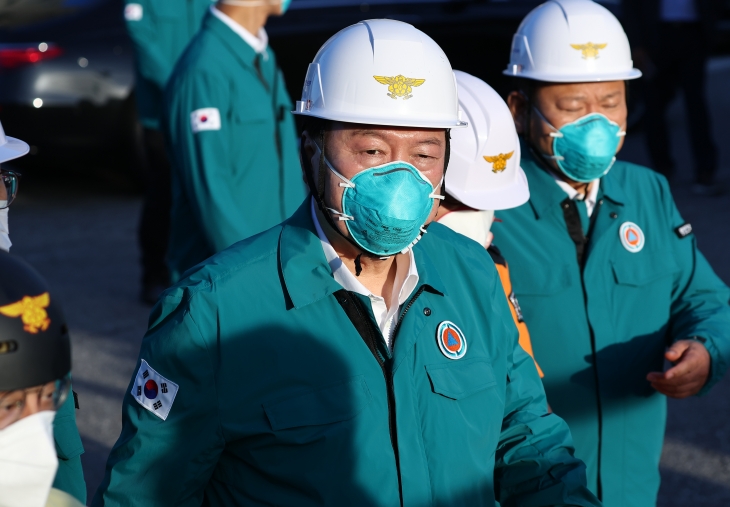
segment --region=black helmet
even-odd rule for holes
[[[66,322],[58,303],[50,293],[48,286],[40,274],[24,261],[16,256],[0,250],[0,392],[32,387],[44,384],[66,377],[71,371],[70,341]]]

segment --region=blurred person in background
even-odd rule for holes
[[[668,106],[678,91],[682,90],[688,123],[686,129],[689,135],[694,163],[695,183],[692,188],[698,195],[714,195],[722,192],[715,180],[718,167],[718,153],[713,137],[706,95],[706,64],[714,42],[716,15],[719,2],[715,0],[630,0],[623,3],[626,30],[632,45],[635,64],[647,75],[645,133],[654,169],[671,180],[676,171],[676,164],[673,158],[666,114]]]
[[[627,128],[626,80],[638,78],[642,73],[633,68],[628,40],[618,20],[607,9],[589,0],[550,0],[527,15],[514,35],[510,63],[505,73],[516,78],[515,89],[507,98],[522,142],[522,165],[530,186],[530,199],[526,205],[500,212],[492,229],[496,243],[510,262],[513,285],[530,332],[535,357],[545,374],[543,381],[552,410],[567,421],[575,440],[576,455],[587,463],[589,488],[608,506],[654,507],[660,482],[659,466],[667,414],[666,396],[681,398],[707,393],[723,376],[730,362],[730,292],[699,251],[691,227],[678,212],[665,177],[647,168],[615,160]],[[665,359],[673,365],[664,371]]]
[[[59,305],[41,276],[24,261],[5,252],[0,252],[0,507],[80,507],[83,503],[57,486],[59,462],[54,444],[54,432],[66,401],[73,398],[70,393],[71,352],[67,326]]]
[[[300,169],[291,101],[264,28],[267,18],[284,14],[289,4],[288,0],[220,0],[207,14],[201,30],[179,61],[165,92],[165,128],[172,160],[173,199],[171,232],[168,259],[172,281],[176,282],[184,271],[236,242],[263,231],[279,223],[294,212],[305,195]]]
[[[125,0],[124,15],[129,34],[134,45],[136,71],[135,94],[138,116],[142,129],[146,191],[138,228],[138,239],[141,252],[142,282],[141,299],[148,304],[154,304],[160,294],[169,284],[169,274],[165,259],[169,242],[171,199],[170,165],[160,127],[164,88],[180,55],[199,29],[203,18],[213,0],[188,0],[184,2],[172,0]]]
[[[84,451],[77,426],[75,416],[76,400],[75,394],[66,399],[65,403],[60,407],[53,423],[53,430],[58,461],[58,468],[53,484],[54,488],[65,491],[84,503],[87,496],[81,461],[81,455]],[[0,185],[0,250],[8,252],[12,244],[9,237],[8,215],[10,206],[17,195],[19,175],[1,165],[5,163],[25,155],[29,152],[28,144],[18,139],[6,136],[0,123],[0,177],[3,181]],[[3,305],[0,309],[0,315],[6,315],[15,311]],[[4,255],[1,258],[11,266],[15,266],[15,262],[7,259],[15,259]],[[2,489],[0,489],[0,506],[4,507]],[[0,289],[6,286],[0,277]],[[0,336],[0,342],[4,337]]]
[[[123,403],[123,430],[109,457],[104,480],[94,499],[93,506],[316,506],[419,507],[428,505],[501,506],[600,506],[585,484],[585,467],[573,454],[567,424],[547,411],[543,389],[532,359],[522,350],[498,276],[484,247],[436,223],[425,229],[435,216],[449,156],[449,130],[467,126],[460,119],[454,75],[443,50],[423,32],[396,20],[368,20],[344,29],[328,40],[310,64],[296,112],[305,117],[301,165],[311,191],[294,215],[276,227],[236,244],[188,271],[185,279],[166,291],[153,312],[140,352],[137,369]]]
[[[519,331],[519,342],[523,349],[534,358],[528,328],[525,322],[517,299],[512,288],[508,264],[498,248],[492,242],[493,235],[490,231],[494,217],[494,210],[508,209],[522,205],[529,199],[529,190],[526,177],[520,166],[520,145],[509,108],[497,92],[482,80],[461,71],[454,71],[457,80],[459,105],[469,123],[467,128],[453,130],[451,134],[451,149],[448,171],[444,178],[445,197],[434,220],[475,241],[485,248],[497,268],[513,319]],[[537,370],[542,378],[543,373],[536,362]]]
[[[29,145],[21,140],[11,137],[6,136],[1,123],[0,125],[0,177],[2,181],[0,185],[0,250],[8,251],[12,245],[9,236],[9,207],[17,195],[18,186],[20,175],[13,171],[1,165],[7,162],[16,159],[25,155],[29,152]]]

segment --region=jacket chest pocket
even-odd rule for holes
[[[322,426],[350,420],[359,415],[368,405],[371,401],[372,397],[364,377],[360,376],[322,387],[287,399],[264,404],[264,410],[272,430],[279,431],[314,426]]]
[[[621,261],[612,261],[611,264],[615,280],[618,285],[633,287],[642,287],[660,279],[671,275],[679,269],[674,259],[660,252],[647,252],[640,258]]]
[[[453,400],[461,400],[472,396],[480,392],[492,389],[497,385],[495,374],[492,365],[484,359],[472,359],[470,360],[458,360],[453,362],[427,365],[425,367],[434,393]]]

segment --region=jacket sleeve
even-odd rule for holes
[[[230,108],[231,101],[229,88],[222,78],[202,71],[194,71],[173,80],[165,91],[167,108],[165,128],[170,131],[171,151],[174,162],[174,177],[179,179],[183,191],[211,251],[218,252],[251,235],[251,225],[245,214],[246,206],[246,196],[236,192],[236,187],[230,183],[234,169],[232,143],[246,142],[235,137],[235,125]],[[191,115],[201,109],[212,110],[220,120],[218,127],[193,131]],[[255,192],[257,188],[249,188],[249,192]],[[265,170],[268,168],[252,168],[258,170]],[[242,171],[248,168],[234,168]]]
[[[700,395],[705,393],[722,378],[730,362],[730,289],[719,279],[697,247],[697,240],[693,233],[681,238],[673,232],[671,239],[674,249],[674,258],[679,268],[675,275],[672,298],[670,328],[672,342],[697,337],[703,342],[711,357],[711,374]],[[666,181],[662,178],[661,183],[668,219],[667,227],[674,230],[685,223],[677,209]]]
[[[122,413],[122,431],[108,458],[105,475],[92,504],[97,507],[105,506],[124,507],[201,506],[204,501],[204,491],[225,444],[219,418],[217,389],[213,366],[212,353],[193,319],[187,293],[183,294],[181,289],[174,289],[162,298],[152,312],[150,329],[144,338],[134,374],[123,400]],[[142,358],[158,374],[178,386],[165,421],[141,405],[132,393]]]
[[[597,506],[602,505],[587,488],[585,466],[583,462],[574,456],[572,437],[566,423],[555,414],[548,414],[545,393],[532,359],[515,341],[512,356],[512,366],[508,373],[505,408],[500,439],[496,452],[495,474],[496,498],[502,507]]]
[[[53,487],[69,494],[85,504],[87,495],[86,486],[81,461],[81,456],[84,452],[83,446],[76,423],[75,410],[75,399],[71,390],[66,401],[56,414],[53,425],[55,443],[59,466],[54,480]]]
[[[156,84],[160,90],[164,89],[166,83],[173,69],[175,62],[165,58],[164,54],[160,47],[160,38],[157,33],[157,29],[154,12],[150,0],[125,0],[125,19],[128,32],[135,48],[136,62],[139,72],[143,77]]]

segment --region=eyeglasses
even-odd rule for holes
[[[0,430],[3,429],[20,420],[24,409],[26,407],[28,398],[35,396],[37,399],[37,406],[39,411],[45,411],[50,410],[55,411],[62,406],[67,398],[70,387],[70,378],[67,376],[39,387],[12,391],[0,395]]]
[[[4,209],[10,206],[10,204],[16,199],[19,184],[20,174],[13,171],[5,170],[0,170],[0,178],[2,181],[2,187],[0,187],[0,209]],[[3,186],[5,194],[4,200],[2,194]]]

